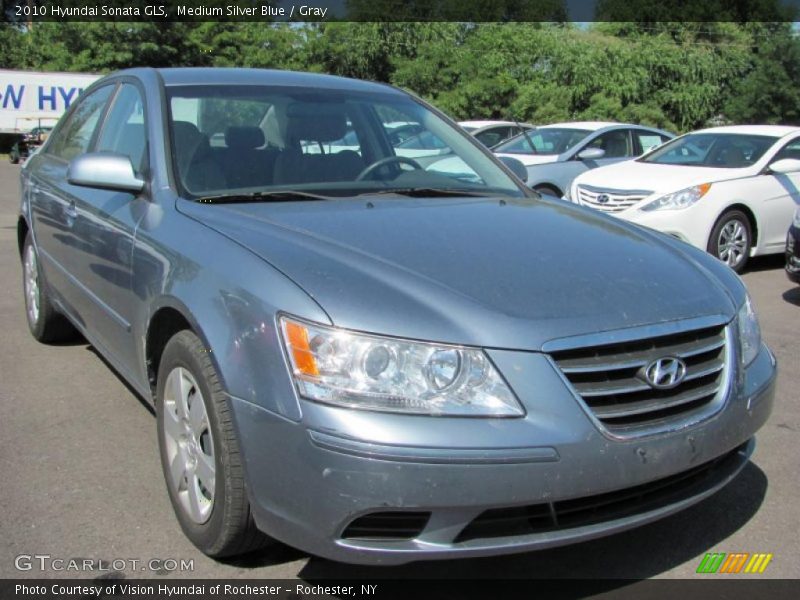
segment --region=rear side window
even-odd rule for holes
[[[103,126],[95,150],[119,153],[129,157],[135,170],[142,171],[146,144],[143,101],[139,90],[133,84],[123,84],[117,94]]]
[[[94,91],[82,98],[52,141],[48,148],[48,153],[66,160],[70,160],[81,154],[87,152],[97,125],[105,107],[114,89],[114,85],[108,85]]]
[[[645,131],[636,131],[635,135],[639,144],[640,148],[642,154],[646,153],[669,140],[669,138],[656,133]]]

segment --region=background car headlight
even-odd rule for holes
[[[711,188],[711,183],[705,183],[703,184],[691,187],[660,197],[640,208],[641,211],[648,212],[658,210],[673,210],[686,208],[692,205],[705,195]]]
[[[524,415],[523,409],[508,386],[482,350],[462,347],[409,341],[362,334],[281,317],[280,324],[295,383],[301,396],[319,402],[352,408],[416,414],[495,417],[515,417]]]
[[[800,229],[800,208],[797,208],[795,212],[793,219],[793,226],[796,228]]]
[[[751,364],[756,357],[760,349],[761,343],[761,335],[759,323],[751,300],[748,294],[744,303],[738,313],[737,319],[741,360],[744,366]]]

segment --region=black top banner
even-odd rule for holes
[[[24,26],[39,22],[145,21],[162,22],[195,21],[238,22],[312,22],[341,21],[374,22],[621,22],[786,22],[795,20],[800,8],[800,0],[609,0],[198,0],[2,0],[3,21]]]

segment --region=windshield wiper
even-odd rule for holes
[[[445,188],[423,187],[414,187],[412,188],[397,188],[385,189],[359,194],[359,196],[388,195],[398,195],[410,197],[487,197],[495,195],[491,193]],[[496,194],[500,196],[506,194]]]
[[[333,199],[332,197],[308,192],[292,190],[278,190],[274,191],[266,191],[243,194],[228,194],[198,198],[197,202],[207,204],[244,203],[257,202],[282,201],[310,201],[329,200]]]

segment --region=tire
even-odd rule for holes
[[[181,528],[192,543],[205,554],[212,557],[228,557],[256,550],[268,544],[272,539],[257,529],[252,517],[247,497],[240,449],[233,425],[231,412],[216,371],[201,340],[189,330],[183,330],[173,336],[166,345],[159,365],[156,398],[157,429],[162,467],[169,496]]]
[[[547,195],[557,197],[555,198],[561,199],[563,195],[555,187],[545,184],[533,186],[533,190],[543,195]]]
[[[51,300],[47,284],[39,262],[37,253],[29,231],[24,241],[22,257],[23,277],[23,288],[25,303],[26,318],[30,332],[37,341],[44,343],[52,343],[66,341],[77,338],[78,332],[70,322],[56,310]]]
[[[733,209],[723,213],[714,225],[708,241],[707,251],[729,266],[737,273],[741,273],[747,264],[752,246],[752,225],[748,216],[740,210]]]

